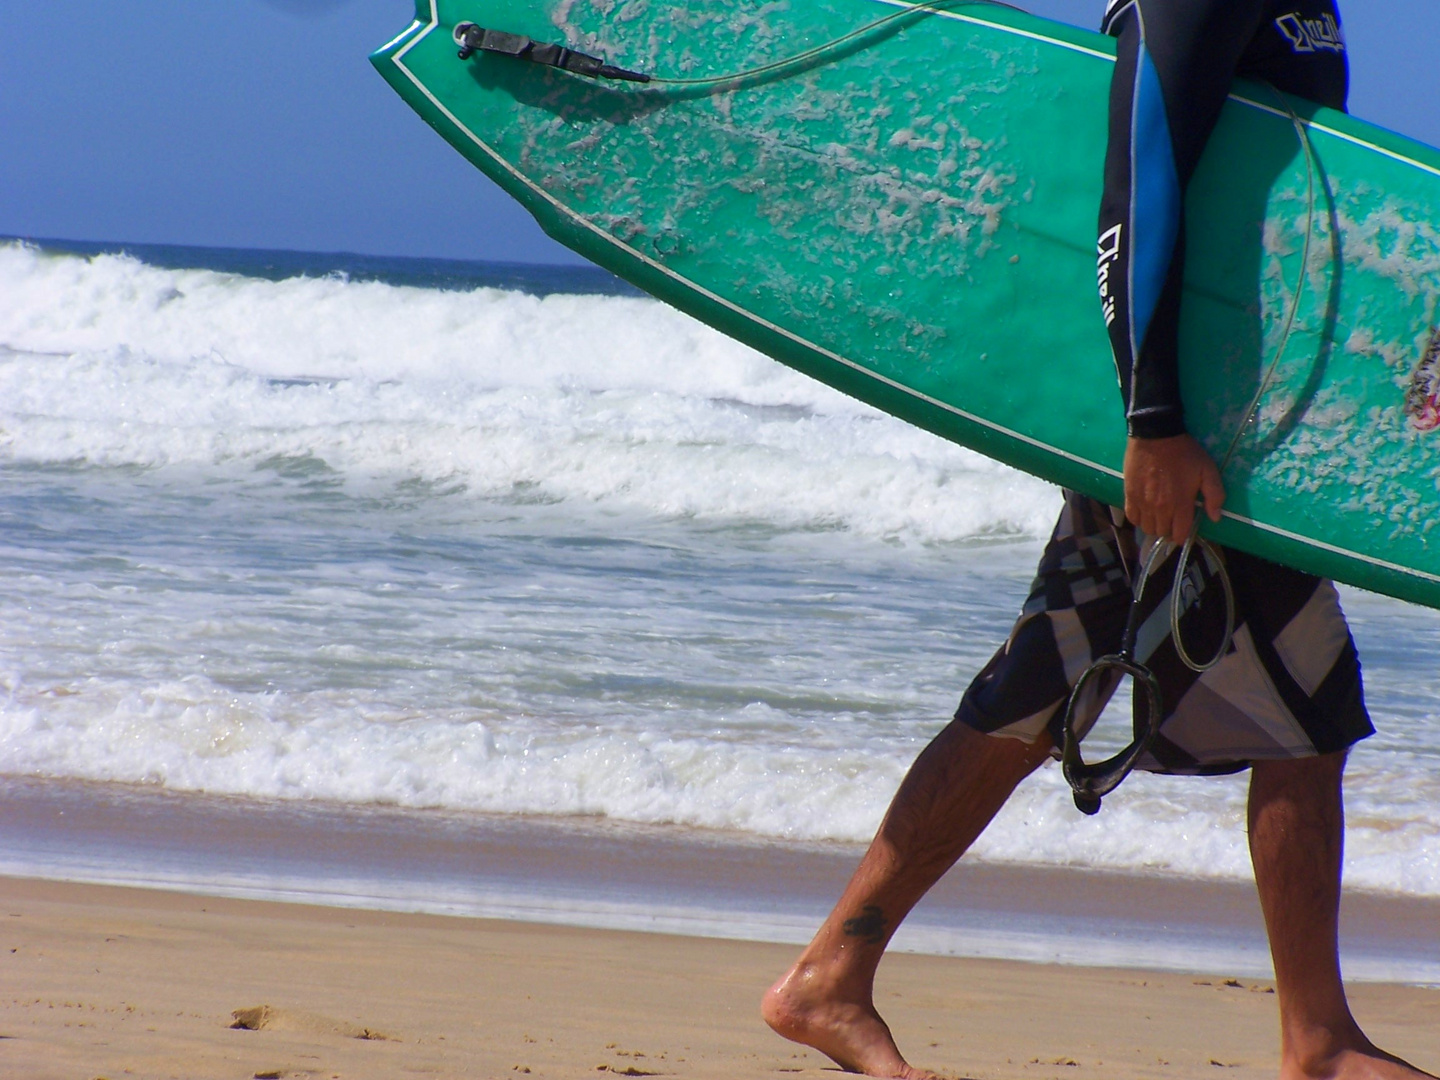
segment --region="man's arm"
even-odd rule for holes
[[[1199,443],[1186,433],[1178,379],[1179,312],[1184,258],[1183,203],[1185,191],[1225,101],[1239,61],[1264,18],[1265,0],[1112,0],[1103,28],[1119,39],[1110,99],[1110,129],[1099,230],[1098,265],[1101,298],[1124,400],[1129,436],[1125,466],[1126,516],[1146,532],[1180,541],[1191,531],[1196,494],[1203,494],[1208,515],[1217,521],[1225,497],[1218,470]]]

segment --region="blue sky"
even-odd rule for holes
[[[412,114],[375,74],[365,57],[410,22],[412,0],[104,0],[53,0],[9,7],[5,61],[0,66],[0,235],[374,253],[538,262],[579,261],[542,234],[532,221]],[[1440,146],[1440,5],[1433,0],[1351,0],[1343,9],[1351,52],[1354,114]],[[1019,0],[1029,11],[1092,26],[1104,0]]]

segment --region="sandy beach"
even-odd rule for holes
[[[601,1074],[744,1078],[812,1073],[832,1066],[768,1033],[755,1014],[759,993],[794,953],[790,946],[205,897],[180,893],[1,878],[0,1072],[28,1078],[473,1077],[577,1077]],[[1271,1077],[1276,1050],[1275,999],[1268,982],[1211,973],[1183,974],[897,955],[881,969],[881,1005],[914,1060],[958,1077]],[[1431,1070],[1440,1067],[1440,990],[1363,983],[1352,988],[1356,1012],[1375,1038]]]

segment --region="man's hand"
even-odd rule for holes
[[[1192,529],[1197,494],[1203,497],[1206,513],[1212,521],[1219,522],[1226,495],[1218,468],[1203,447],[1189,433],[1166,438],[1128,440],[1124,463],[1125,513],[1127,519],[1149,535],[1163,537],[1182,545]]]

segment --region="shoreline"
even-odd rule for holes
[[[731,1078],[835,1074],[828,1060],[773,1036],[758,1018],[758,996],[794,955],[790,946],[476,919],[201,897],[174,892],[0,878],[0,959],[10,993],[0,996],[0,1070],[38,1080],[78,1076],[332,1078],[387,1076],[576,1078],[601,1074]],[[1278,1046],[1275,999],[1269,984],[1216,973],[1163,973],[900,954],[887,958],[877,984],[877,1001],[913,1062],[966,1078],[1172,1078],[1273,1077]],[[1365,983],[1351,989],[1356,1014],[1376,1041],[1427,1069],[1440,1067],[1440,990]]]
[[[853,844],[803,844],[706,831],[581,819],[541,819],[372,807],[257,802],[128,786],[12,777],[0,779],[0,875],[99,886],[139,887],[193,895],[321,905],[336,909],[456,916],[795,945],[806,942],[841,890],[863,849]],[[895,952],[1169,971],[1221,970],[1249,978],[1269,978],[1271,968],[1252,883],[1065,868],[961,862],[918,907],[896,938]],[[1440,986],[1440,899],[1346,891],[1342,906],[1342,957],[1347,980]]]

